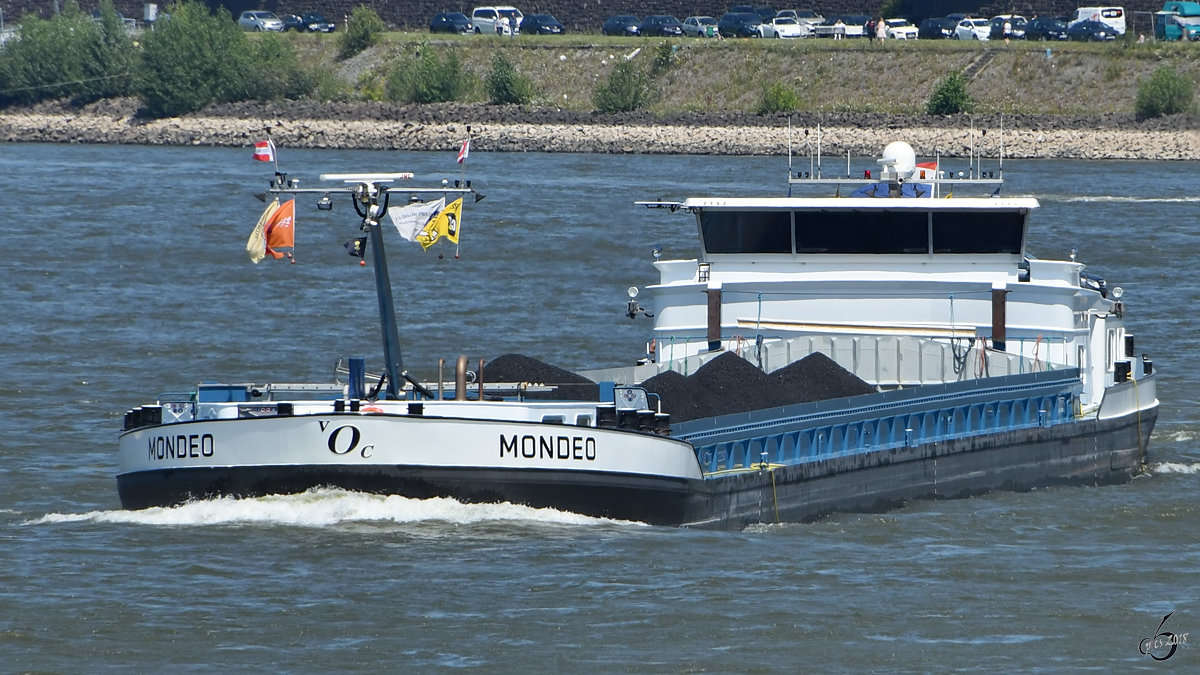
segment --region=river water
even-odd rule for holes
[[[1199,214],[1194,163],[1006,161],[1006,194],[1038,197],[1030,249],[1042,257],[1062,257],[1073,246],[1092,271],[1123,287],[1138,351],[1150,353],[1160,371],[1161,414],[1149,448],[1150,474],[1120,486],[1060,488],[911,505],[893,512],[720,533],[664,529],[505,505],[472,506],[332,492],[122,512],[115,492],[116,444],[124,410],[206,379],[233,381],[329,381],[338,356],[365,356],[373,370],[381,363],[372,276],[342,249],[358,222],[345,200],[330,213],[298,208],[297,262],[250,263],[242,247],[262,207],[251,195],[265,187],[271,170],[241,149],[6,144],[0,151],[4,217],[0,222],[0,448],[0,670],[61,672],[218,670],[283,671],[720,672],[1147,669],[1200,666],[1199,431],[1200,361],[1194,329],[1200,286],[1195,263]],[[634,207],[633,200],[708,195],[782,194],[785,167],[781,158],[474,153],[468,177],[487,198],[464,211],[460,257],[444,242],[425,252],[391,234],[388,249],[409,370],[432,380],[438,358],[489,358],[516,351],[568,368],[622,364],[638,358],[651,324],[623,316],[627,286],[653,283],[651,248],[662,244],[667,258],[695,253],[691,217]],[[309,186],[320,172],[414,170],[419,178],[458,178],[454,154],[282,150],[282,166]],[[1163,663],[1139,652],[1143,637],[1195,634]]]

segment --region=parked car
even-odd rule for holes
[[[793,18],[799,23],[814,26],[824,21],[824,17],[810,9],[802,9],[798,10],[780,10],[776,16],[779,18]]]
[[[314,32],[331,33],[336,30],[336,24],[325,19],[323,15],[314,12],[300,15],[300,25],[296,30],[303,32]],[[285,30],[287,26],[287,22],[285,20]]]
[[[636,16],[628,15],[619,15],[610,17],[602,24],[602,34],[612,36],[634,36],[639,35],[639,26],[641,22]]]
[[[722,16],[718,23],[718,33],[724,37],[759,37],[758,27],[762,22],[757,13],[734,13],[730,12]]]
[[[1099,21],[1091,20],[1083,20],[1070,25],[1068,29],[1068,38],[1073,41],[1109,41],[1114,40],[1120,35],[1113,27]]]
[[[441,33],[466,34],[474,32],[474,26],[470,19],[464,14],[460,12],[444,12],[436,15],[432,18],[429,25],[429,29],[431,33]]]
[[[923,40],[936,39],[949,39],[954,35],[954,31],[957,25],[957,20],[944,17],[936,17],[924,19],[918,28],[918,37]]]
[[[473,8],[471,19],[476,34],[514,34],[519,32],[523,15],[519,10],[511,6],[485,6]]]
[[[520,25],[522,34],[543,35],[560,35],[565,33],[565,28],[556,18],[549,14],[533,14],[524,17]]]
[[[990,24],[987,19],[977,18],[963,18],[958,24],[955,31],[954,39],[963,40],[976,40],[985,41],[989,39],[990,35]]]
[[[710,16],[692,16],[686,18],[683,22],[683,30],[685,35],[693,37],[716,37],[717,33],[717,20]]]
[[[753,10],[756,14],[758,14],[762,22],[767,22],[776,17],[778,12],[773,8],[763,6],[765,7],[758,7]]]
[[[681,22],[673,16],[665,15],[648,15],[643,21],[639,27],[639,34],[644,36],[671,37],[678,37],[683,35],[683,30]]]
[[[273,13],[268,11],[253,10],[243,12],[240,16],[238,20],[239,25],[245,30],[250,31],[269,31],[282,32],[284,28],[284,23]]]
[[[887,39],[893,39],[914,40],[919,39],[919,29],[904,19],[901,18],[885,19],[886,28],[885,33]]]
[[[303,23],[300,16],[292,14],[287,14],[279,16],[279,18],[283,24],[283,32],[294,30],[299,32],[303,32]]]
[[[1025,32],[1025,39],[1042,41],[1053,40],[1068,40],[1067,22],[1061,18],[1035,18],[1026,23]]]
[[[790,39],[808,37],[812,34],[812,28],[806,24],[799,24],[795,19],[786,17],[776,17],[768,21],[760,24],[758,28],[760,37],[769,38],[786,38]]]
[[[1024,39],[1026,27],[1028,22],[1025,17],[1018,15],[997,15],[990,20],[990,39],[997,40],[1002,40],[1006,38],[1013,39]],[[1007,36],[1004,28],[1007,23],[1009,28]]]

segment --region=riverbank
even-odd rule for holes
[[[256,103],[216,106],[186,117],[153,120],[138,117],[136,100],[102,101],[78,108],[59,103],[0,111],[0,139],[9,142],[35,142],[247,147],[269,135],[279,147],[450,151],[456,149],[469,132],[476,152],[553,152],[776,155],[787,154],[790,119],[794,152],[805,154],[805,139],[815,144],[819,124],[823,154],[875,155],[892,140],[907,140],[921,156],[966,156],[973,152],[997,157],[1002,142],[1004,156],[1013,158],[1156,160],[1200,160],[1200,125],[1195,117],[1179,116],[1137,123],[1131,115],[1067,116],[974,116],[932,117],[854,113],[765,117],[741,113],[687,113],[659,118],[647,113],[608,116],[546,108],[476,104],[405,106],[376,103]]]

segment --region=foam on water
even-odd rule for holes
[[[322,527],[352,522],[389,522],[393,523],[444,522],[459,525],[498,521],[577,525],[625,522],[592,517],[546,508],[541,509],[508,503],[486,504],[465,504],[449,498],[415,499],[329,489],[318,489],[295,495],[276,495],[246,499],[223,498],[191,502],[175,507],[155,507],[142,510],[112,510],[81,513],[51,513],[25,523],[31,525],[84,522],[182,526],[241,524],[254,523],[311,527]]]
[[[1162,462],[1153,465],[1149,468],[1153,474],[1195,474],[1200,473],[1200,463]]]
[[[1200,196],[1162,197],[1145,197],[1122,195],[1093,195],[1065,196],[1046,196],[1042,198],[1069,203],[1192,203],[1200,203]]]
[[[1197,437],[1196,433],[1188,430],[1180,430],[1172,433],[1168,435],[1169,440],[1173,442],[1185,442],[1195,440]]]

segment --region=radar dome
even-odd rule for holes
[[[878,162],[884,166],[891,166],[894,173],[901,177],[907,177],[912,175],[916,168],[915,153],[913,149],[907,142],[897,141],[889,144],[884,148],[882,159]]]

